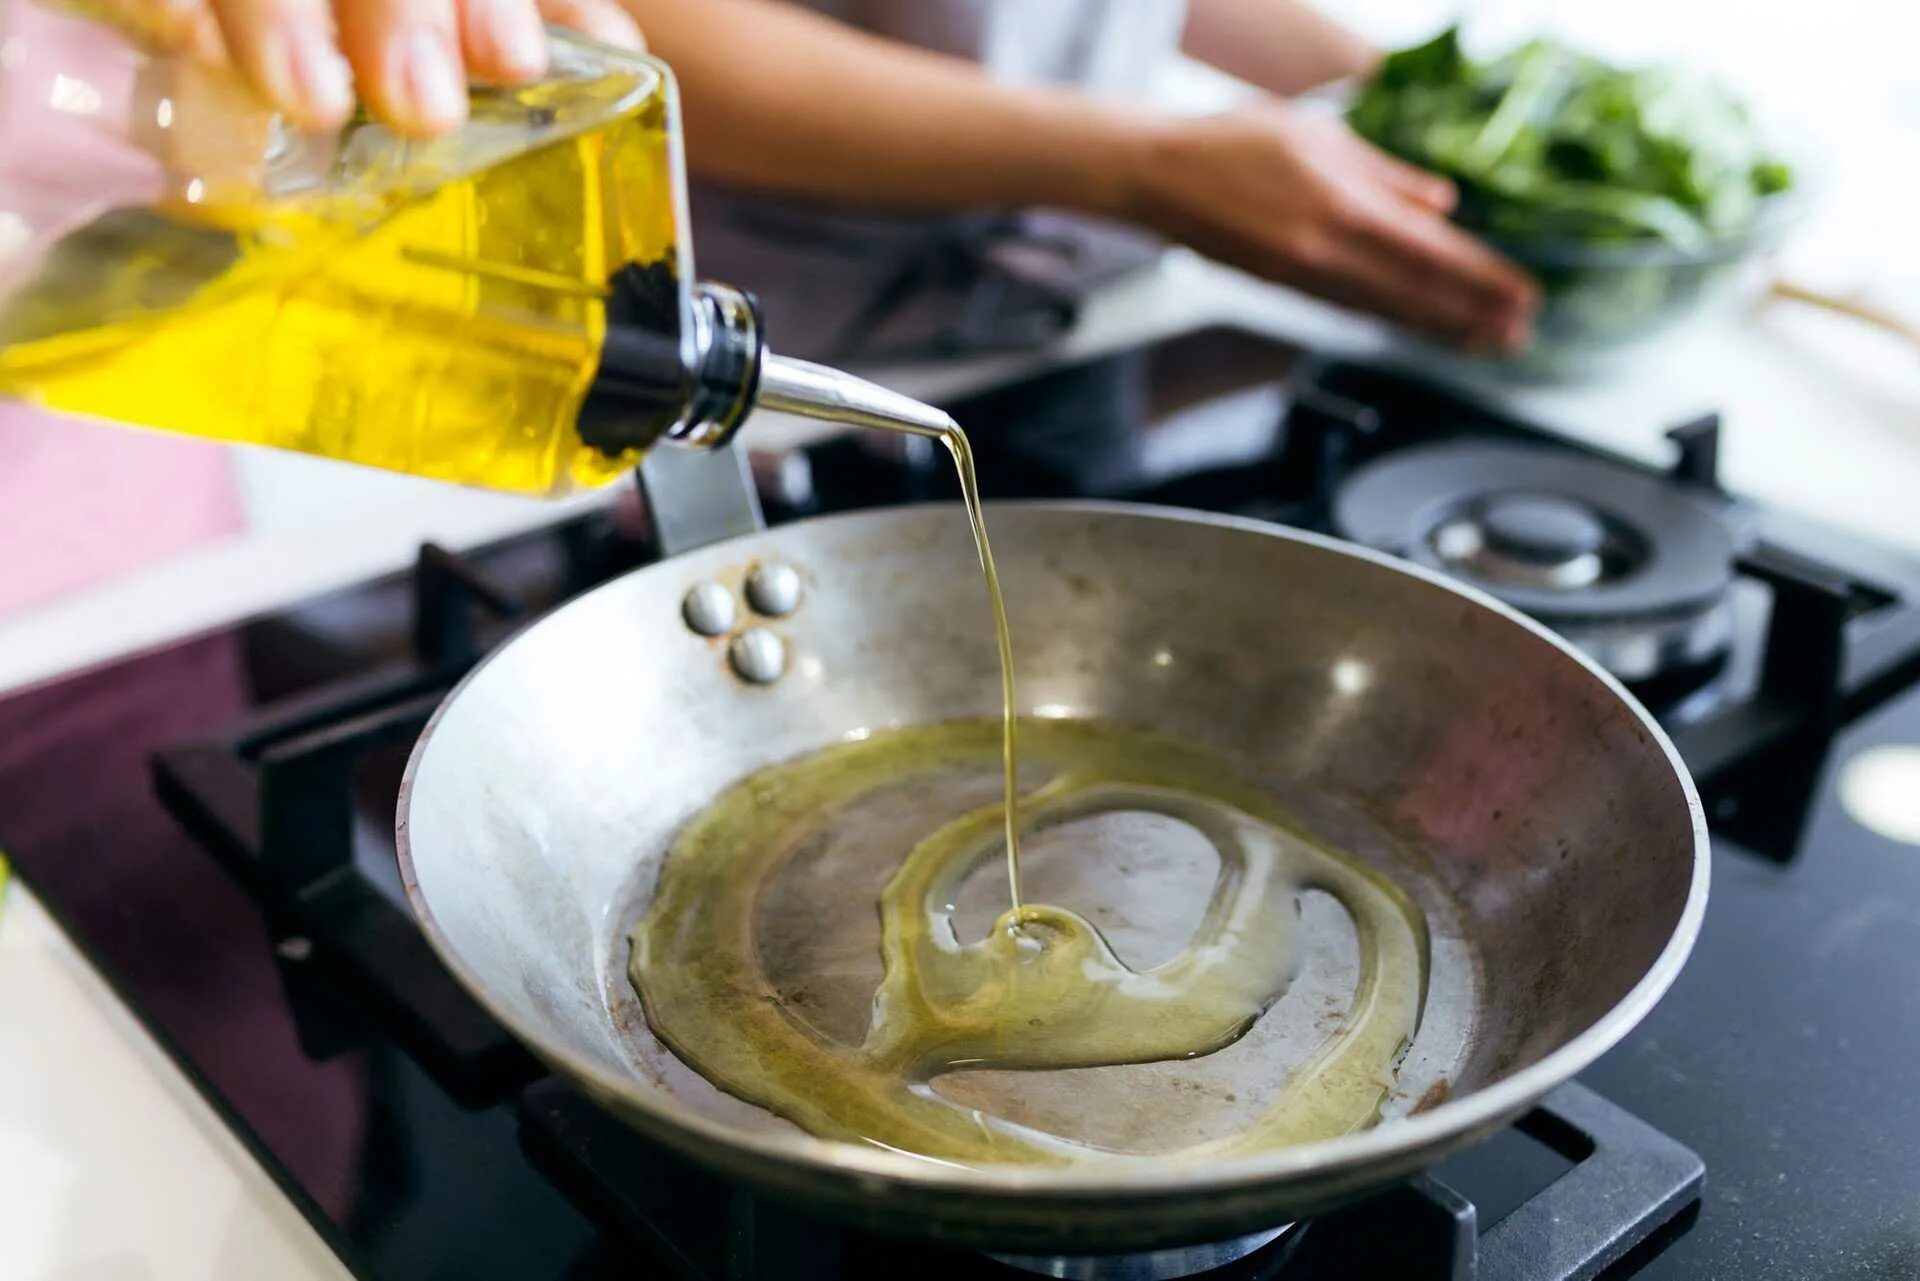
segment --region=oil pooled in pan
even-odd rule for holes
[[[1092,722],[1037,720],[1020,724],[1021,753],[1037,782],[1019,801],[1019,829],[1033,846],[1077,831],[1164,865],[1172,843],[1210,847],[1217,870],[1196,921],[1162,958],[1125,958],[1085,914],[1037,901],[1003,912],[978,939],[956,927],[967,878],[1004,852],[1003,810],[984,789],[1003,744],[998,722],[967,721],[891,730],[762,770],[733,785],[679,835],[634,938],[630,972],[654,1031],[678,1056],[719,1087],[820,1135],[968,1165],[1227,1157],[1331,1137],[1373,1124],[1421,1019],[1428,943],[1420,911],[1380,872],[1304,836],[1268,796],[1208,750],[1158,734]],[[1267,1038],[1236,1065],[1246,1099],[1229,1131],[1141,1149],[1113,1138],[1114,1124],[1081,1122],[1128,1106],[1126,1091],[1079,1079],[1076,1070],[1165,1061],[1173,1072],[1240,1042],[1314,965],[1300,903],[1313,890],[1340,904],[1358,953],[1345,1010],[1311,1023],[1309,1034]],[[859,985],[833,958],[836,937],[860,940],[874,908],[857,872],[888,871],[879,899],[881,972],[863,1026],[846,1001]],[[1064,1125],[1019,1116],[1020,1082],[1075,1074],[1077,1101]],[[1083,861],[1078,874],[1152,898],[1167,878],[1126,877],[1113,863]]]

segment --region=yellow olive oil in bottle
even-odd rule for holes
[[[651,322],[672,342],[679,328],[678,203],[670,83],[657,64],[559,38],[551,77],[527,89],[475,91],[470,124],[444,140],[407,140],[364,118],[326,139],[274,131],[257,170],[218,189],[200,174],[170,181],[146,204],[109,208],[63,231],[0,304],[0,392],[65,411],[226,441],[266,445],[502,490],[550,495],[620,475],[657,430],[582,436],[578,415],[600,363],[616,273],[633,263],[666,288]]]
[[[18,0],[35,24],[8,39],[19,53],[0,76],[0,394],[71,413],[213,439],[278,447],[460,483],[553,496],[620,476],[659,438],[707,446],[725,442],[763,389],[783,410],[888,425],[890,414],[932,412],[843,375],[766,354],[752,300],[721,285],[692,285],[675,87],[665,64],[555,32],[550,75],[530,87],[473,90],[469,123],[441,139],[405,139],[363,114],[337,133],[297,133],[257,108],[225,71],[141,53],[131,39],[66,11]],[[120,42],[106,59],[80,56],[100,38]]]

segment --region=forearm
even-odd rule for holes
[[[936,209],[1049,205],[1100,213],[1123,213],[1132,151],[1147,120],[1068,89],[998,84],[972,64],[857,31],[796,6],[764,0],[624,0],[646,33],[650,47],[674,67],[684,100],[689,165],[716,180],[813,198],[901,208]]]
[[[1191,0],[1182,42],[1186,54],[1270,92],[1287,97],[1325,83],[1369,72],[1380,55],[1366,40],[1298,0]]]

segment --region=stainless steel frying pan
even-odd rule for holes
[[[740,1180],[865,1224],[1024,1253],[1137,1250],[1234,1236],[1313,1214],[1413,1172],[1512,1119],[1622,1038],[1672,983],[1698,932],[1709,879],[1705,827],[1696,794],[1663,733],[1601,670],[1523,616],[1421,569],[1325,538],[1232,519],[1113,505],[1008,505],[989,508],[1015,636],[1022,703],[1029,712],[1147,725],[1218,748],[1323,837],[1388,870],[1425,908],[1432,934],[1428,1007],[1383,1123],[1338,1139],[1233,1161],[1143,1160],[1118,1169],[962,1168],[814,1137],[710,1086],[654,1038],[626,977],[628,940],[677,827],[743,774],[877,727],[998,714],[995,652],[965,518],[952,506],[893,509],[828,518],[718,542],[642,569],[570,603],[503,646],[448,698],[416,749],[400,800],[398,851],[410,901],[438,952],[487,1008],[557,1070],[642,1131]],[[1167,1092],[1146,1067],[1114,1082],[1126,1113],[1187,1136],[1234,1122],[1228,1093]],[[774,563],[796,569],[803,591],[790,614],[757,618],[741,599],[746,576]],[[1113,877],[1075,877],[1037,869],[1035,895],[1126,893]],[[1179,945],[1176,904],[1153,914],[1115,947]],[[684,604],[696,590],[739,618],[717,638],[690,628]],[[1091,1090],[1051,1091],[1041,1074],[1027,1077],[1041,1118]],[[981,1084],[1026,1107],[1020,1084]],[[871,976],[843,975],[850,1004]],[[772,636],[735,644],[754,625]]]

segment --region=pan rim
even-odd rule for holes
[[[408,822],[417,773],[448,707],[521,633],[601,591],[613,589],[629,575],[609,581],[516,629],[468,672],[441,701],[412,749],[402,779],[396,815],[396,851],[404,894],[432,950],[483,1009],[550,1066],[577,1083],[646,1117],[649,1126],[797,1171],[910,1184],[921,1191],[1044,1199],[1142,1199],[1233,1191],[1337,1174],[1350,1174],[1484,1131],[1522,1112],[1557,1086],[1577,1076],[1637,1026],[1671,987],[1695,945],[1703,922],[1710,879],[1710,834],[1697,787],[1667,733],[1613,675],[1547,627],[1482,591],[1430,568],[1328,535],[1250,518],[1176,507],[1113,501],[1010,500],[986,503],[989,510],[1039,510],[1194,523],[1290,541],[1349,556],[1427,583],[1484,607],[1554,647],[1623,702],[1671,767],[1688,810],[1694,861],[1686,899],[1666,944],[1641,978],[1594,1023],[1538,1060],[1503,1078],[1393,1123],[1267,1153],[1195,1164],[1147,1161],[1078,1167],[956,1166],[801,1133],[748,1133],[682,1108],[661,1106],[662,1091],[634,1089],[634,1079],[605,1071],[553,1047],[495,1000],[443,933],[417,882]],[[956,502],[846,511],[798,524],[855,523],[897,517],[905,510],[961,513]],[[718,541],[700,551],[780,535],[778,527]]]

